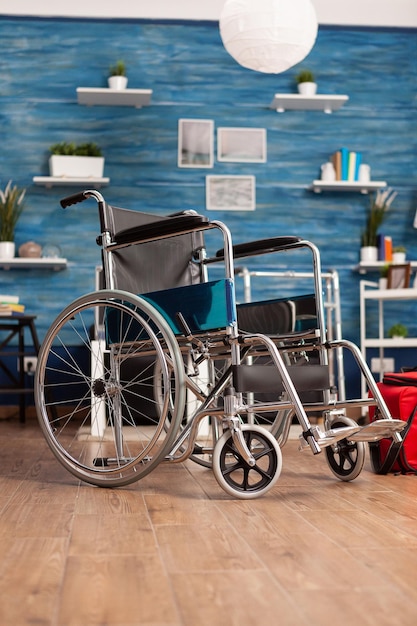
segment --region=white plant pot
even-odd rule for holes
[[[365,246],[360,248],[360,261],[364,263],[372,263],[377,262],[378,258],[378,248],[375,246]]]
[[[50,176],[55,177],[82,178],[102,178],[104,170],[104,157],[73,156],[56,155],[51,155],[49,162]]]
[[[312,96],[316,94],[317,90],[317,84],[313,82],[303,82],[298,84],[298,92],[302,95],[308,96]]]
[[[128,82],[128,78],[124,76],[110,76],[108,79],[108,85],[110,89],[121,90],[126,89]]]
[[[387,287],[388,280],[386,277],[382,277],[380,278],[379,279],[379,288],[380,290],[384,290],[388,288]]]
[[[0,242],[0,258],[3,259],[11,259],[15,257],[15,242],[7,242],[3,241],[5,242]]]
[[[404,264],[406,260],[406,253],[404,252],[394,252],[393,255],[393,264]]]

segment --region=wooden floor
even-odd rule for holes
[[[127,489],[105,490],[78,483],[54,460],[33,419],[21,426],[16,418],[0,421],[1,468],[0,473],[0,626],[52,625],[57,626],[262,626],[352,626],[415,626],[417,622],[417,476],[375,476],[368,465],[353,483],[342,483],[332,476],[323,454],[313,458],[310,452],[298,453],[296,441],[289,440],[283,450],[283,472],[277,484],[265,497],[251,501],[232,500],[219,488],[211,471],[191,463],[159,466],[152,474]]]

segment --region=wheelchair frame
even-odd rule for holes
[[[318,249],[308,241],[295,237],[282,237],[233,246],[230,231],[222,222],[188,212],[115,232],[103,197],[97,190],[87,190],[61,200],[63,209],[93,197],[98,205],[101,229],[98,242],[101,247],[105,282],[104,289],[82,296],[66,307],[51,325],[39,352],[35,384],[35,401],[39,421],[48,444],[60,463],[76,477],[98,486],[122,486],[141,479],[163,461],[181,462],[188,458],[212,468],[218,483],[231,496],[252,499],[266,493],[278,480],[282,466],[282,448],[287,440],[292,419],[296,417],[301,426],[300,449],[308,448],[317,455],[324,447],[331,471],[341,480],[352,480],[361,472],[365,455],[364,442],[389,437],[400,443],[404,422],[392,419],[358,347],[342,339],[327,341],[322,296],[320,257]],[[317,328],[269,337],[261,332],[240,332],[234,289],[234,259],[306,247],[312,254],[316,300]],[[205,329],[184,316],[182,310],[187,295],[200,294],[200,284],[137,295],[115,288],[115,255],[128,247],[165,240],[196,232],[203,233],[213,229],[221,234],[223,247],[210,259],[202,247],[193,261],[202,268],[204,294],[213,295]],[[328,374],[328,350],[350,349],[367,381],[373,398],[340,401],[325,387]],[[346,415],[346,407],[377,405],[377,420],[362,429]],[[321,402],[301,402],[299,388],[309,390],[312,384],[323,394]],[[224,279],[218,283],[207,281],[209,265],[220,263],[224,266]],[[322,411],[325,430],[311,424],[307,412]],[[299,367],[310,350],[319,354],[318,366]],[[215,313],[220,290],[224,288],[224,300],[221,327]],[[93,351],[92,366],[86,368],[79,356],[86,348]],[[140,398],[150,410],[135,411],[130,403],[133,398]],[[255,423],[255,416],[272,414],[270,426]],[[263,394],[272,390],[278,395],[275,401],[263,401]],[[208,445],[199,444],[199,432],[203,423]],[[197,378],[202,368],[207,379],[203,386]]]

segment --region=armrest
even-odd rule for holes
[[[114,243],[118,245],[122,244],[137,243],[159,239],[165,237],[179,235],[195,230],[199,230],[210,225],[209,219],[204,216],[198,215],[181,215],[170,218],[123,230],[115,234]]]
[[[233,254],[235,259],[263,254],[276,251],[282,251],[296,246],[301,242],[306,241],[302,238],[293,236],[283,236],[272,238],[259,240],[247,243],[237,244],[233,246]],[[224,258],[224,250],[222,249],[216,252],[216,259],[219,260]]]

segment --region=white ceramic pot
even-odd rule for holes
[[[121,90],[126,89],[128,82],[128,78],[124,76],[110,76],[108,79],[108,85],[110,89]]]
[[[0,242],[0,258],[3,259],[11,259],[15,257],[15,242],[7,242],[4,241]]]
[[[394,252],[393,255],[393,264],[404,264],[406,261],[406,253],[404,252]]]
[[[75,156],[56,155],[51,155],[49,162],[50,176],[54,177],[87,178],[91,177],[96,178],[102,178],[104,170],[104,157]]]
[[[379,288],[380,290],[384,290],[387,289],[387,285],[388,279],[385,277],[380,277],[379,280]]]
[[[377,262],[378,258],[378,248],[375,246],[365,246],[360,249],[360,261],[364,263],[372,263]]]
[[[302,95],[308,96],[312,96],[316,94],[317,90],[317,84],[313,82],[303,82],[298,84],[298,92]]]

